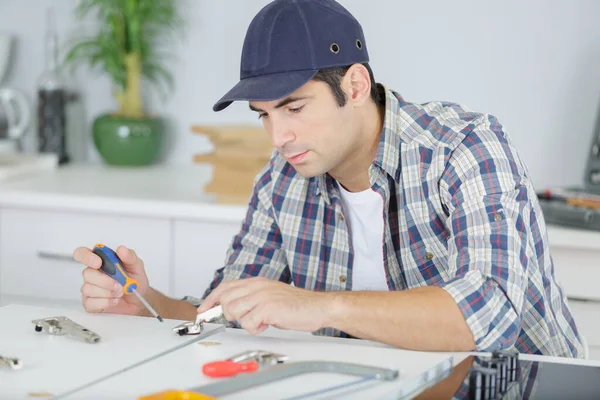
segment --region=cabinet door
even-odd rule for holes
[[[226,252],[232,242],[233,238],[239,231],[241,227],[241,221],[237,223],[228,222],[218,223],[212,222],[175,220],[174,225],[174,295],[179,298],[187,295],[197,297],[202,296],[212,280],[216,270],[224,265]]]
[[[169,293],[169,250],[170,224],[168,219],[137,218],[124,216],[8,208],[0,210],[0,294],[5,295],[25,296],[49,299],[80,300],[83,266],[72,259],[72,254],[75,248],[81,246],[93,247],[97,243],[103,243],[114,250],[122,244],[134,249],[140,257],[144,260],[151,284],[159,290]]]
[[[590,231],[552,226],[548,226],[548,234],[551,254],[554,262],[555,274],[565,291],[568,297],[572,298],[592,300],[600,300],[600,291],[597,284],[600,280],[600,232]]]
[[[589,351],[589,359],[592,360],[600,360],[600,346],[590,346]]]
[[[556,246],[550,249],[554,261],[555,275],[565,291],[568,297],[573,298],[592,300],[600,300],[600,290],[597,283],[600,282],[600,250],[569,248],[560,246]]]
[[[582,301],[570,299],[569,298],[568,303],[576,323],[580,332],[586,339],[591,350],[592,349],[600,350],[600,302],[588,301]]]

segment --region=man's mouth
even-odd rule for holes
[[[290,162],[292,164],[297,164],[303,161],[306,156],[308,152],[308,150],[304,152],[296,154],[297,155],[287,157],[289,163]]]

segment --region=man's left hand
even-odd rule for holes
[[[328,311],[327,294],[297,288],[281,282],[263,278],[256,277],[238,280],[222,282],[203,302],[198,309],[198,313],[203,312],[218,304],[222,306],[225,318],[230,321],[236,321],[247,331],[252,334],[258,334],[270,326],[284,329],[313,332],[324,327]]]

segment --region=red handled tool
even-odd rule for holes
[[[228,360],[222,360],[208,363],[203,366],[203,373],[207,376],[216,378],[223,377],[231,377],[243,372],[256,372],[259,368],[259,364],[257,361],[239,362]]]
[[[261,368],[275,365],[283,363],[289,358],[284,355],[261,350],[251,350],[233,356],[227,359],[208,363],[203,366],[203,373],[207,376],[216,378],[219,377],[230,377],[245,372],[254,372]]]

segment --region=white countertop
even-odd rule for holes
[[[449,353],[408,351],[365,340],[318,337],[305,332],[285,331],[271,328],[257,336],[249,335],[245,331],[228,329],[205,338],[209,343],[205,345],[194,336],[178,336],[170,329],[182,321],[166,320],[163,325],[152,318],[105,314],[90,314],[80,310],[31,306],[12,304],[0,308],[3,327],[0,331],[0,355],[20,358],[24,366],[17,371],[0,370],[0,393],[12,399],[25,399],[37,393],[50,393],[54,395],[74,394],[66,398],[113,399],[132,398],[169,389],[185,389],[214,382],[201,374],[202,365],[207,362],[224,359],[243,351],[260,349],[287,355],[293,361],[325,360],[356,363],[400,370],[399,380],[366,388],[369,392],[348,393],[349,398],[372,398],[375,392],[379,394],[403,391],[416,385],[426,371],[438,368],[449,359],[454,366],[471,354],[482,355],[481,353]],[[258,398],[291,396],[324,387],[352,382],[356,379],[347,376],[317,373],[289,379],[283,382],[251,391]],[[102,340],[94,345],[63,337],[34,332],[32,319],[65,316],[100,335]],[[520,359],[525,360],[599,366],[598,361],[581,360],[521,354]],[[218,329],[219,325],[207,324],[207,330]]]
[[[0,183],[0,206],[28,207],[51,209],[119,213],[142,216],[213,220],[239,222],[244,218],[247,207],[240,205],[217,204],[214,195],[205,193],[203,189],[212,177],[211,167],[206,165],[175,166],[157,165],[145,167],[116,167],[101,165],[68,165],[51,170],[22,175]]]
[[[171,329],[182,321],[166,320],[162,324],[152,318],[105,314],[92,314],[79,310],[28,306],[14,304],[0,307],[4,327],[0,332],[0,354],[21,359],[23,366],[19,371],[0,370],[0,395],[13,399],[24,399],[36,393],[50,393],[56,396],[78,399],[132,399],[151,392],[177,387],[183,389],[216,381],[201,374],[203,363],[227,358],[240,352],[257,349],[288,355],[291,361],[325,360],[357,363],[395,369],[401,372],[400,378],[389,383],[381,383],[376,390],[388,392],[409,383],[413,379],[441,364],[446,365],[445,370],[466,357],[461,355],[407,351],[364,341],[314,336],[306,332],[282,331],[272,328],[255,337],[240,330],[231,330],[210,336],[207,340],[216,341],[221,345],[201,346],[194,343],[202,338],[195,336],[178,336]],[[100,335],[102,339],[94,345],[61,336],[53,336],[43,332],[35,332],[32,319],[64,316]],[[279,390],[277,397],[285,391],[289,394],[306,392],[307,383],[313,388],[354,381],[355,377],[326,374],[312,374],[304,378],[292,379]],[[206,331],[224,329],[219,325],[207,324]],[[265,391],[256,398],[265,398]],[[274,397],[274,392],[270,391],[269,397]]]
[[[86,382],[90,382],[147,359],[152,356],[177,348],[183,344],[195,342],[194,336],[178,337],[169,330],[182,321],[166,320],[162,324],[153,318],[135,317],[121,315],[91,314],[81,310],[41,307],[12,304],[0,308],[0,317],[3,321],[0,333],[0,355],[7,357],[20,359],[23,365],[19,370],[12,371],[4,368],[0,370],[0,399],[24,399],[35,397],[34,393],[48,393],[58,395]],[[56,317],[64,316],[79,324],[100,336],[100,342],[92,344],[62,336],[51,335],[45,332],[35,332],[33,320]],[[209,324],[207,331],[224,329],[218,325]]]

